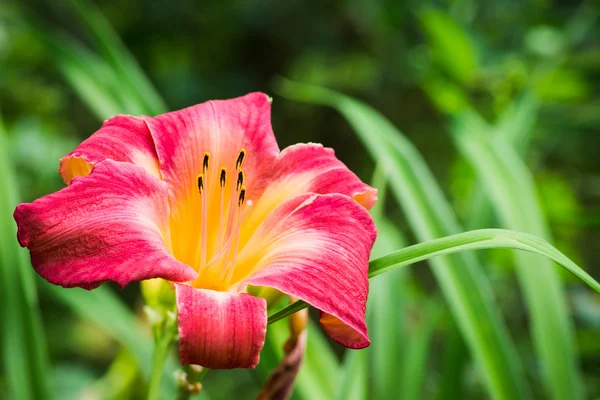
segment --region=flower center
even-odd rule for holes
[[[199,276],[192,286],[223,290],[228,287],[234,274],[236,261],[239,249],[240,226],[244,216],[252,202],[246,199],[245,175],[242,168],[246,154],[245,149],[241,149],[235,163],[235,170],[230,172],[223,166],[219,167],[218,174],[211,170],[210,161],[210,153],[204,153],[201,173],[196,176],[197,187],[201,205],[201,228],[200,245],[196,256]],[[219,213],[216,221],[214,214],[216,210],[216,202],[218,206]]]

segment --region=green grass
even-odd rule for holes
[[[370,154],[385,170],[392,193],[402,208],[412,230],[417,240],[426,241],[463,231],[437,183],[420,155],[392,124],[371,108],[350,98],[322,88],[281,80],[278,92],[292,99],[335,107],[347,119]],[[523,377],[521,364],[500,314],[492,301],[491,287],[477,259],[470,253],[462,253],[457,255],[439,258],[432,261],[433,272],[448,302],[473,358],[477,361],[490,395],[497,399],[528,398],[530,391]]]
[[[371,185],[380,189],[380,203],[371,211],[379,231],[370,266],[371,282],[367,318],[372,345],[366,350],[338,352],[315,323],[310,323],[306,357],[296,383],[293,399],[416,399],[434,395],[439,399],[463,397],[467,389],[465,379],[471,361],[475,362],[475,386],[482,385],[483,396],[498,399],[528,399],[543,386],[547,397],[558,399],[582,399],[583,391],[566,296],[554,260],[600,294],[598,282],[549,243],[552,238],[538,202],[535,182],[522,158],[527,154],[541,103],[529,92],[507,107],[494,126],[485,123],[480,116],[469,111],[468,91],[483,67],[473,38],[451,15],[428,7],[415,13],[431,50],[432,63],[440,69],[433,75],[423,74],[421,86],[443,112],[452,115],[452,139],[476,175],[463,226],[423,157],[398,129],[370,106],[328,89],[281,80],[276,90],[286,98],[335,108],[348,122],[378,168]],[[71,0],[68,5],[84,34],[76,40],[29,21],[29,29],[50,50],[52,61],[79,98],[100,121],[119,113],[155,115],[169,110],[164,101],[102,13],[91,1]],[[11,213],[18,201],[18,185],[7,153],[0,160],[0,173],[5,183],[0,201],[0,257],[2,320],[6,322],[2,338],[4,382],[9,394],[16,399],[41,399],[50,398],[46,342],[37,304],[35,277],[25,252],[17,246]],[[145,380],[149,376],[153,342],[135,314],[107,287],[92,291],[66,290],[43,283],[40,288],[45,294],[69,307],[77,315],[93,324],[123,347]],[[486,267],[486,254],[472,251],[492,248],[514,249],[516,271],[531,323],[531,339],[539,365],[541,384],[530,377],[539,367],[523,369],[525,357],[518,353],[500,311]],[[307,305],[299,301],[279,311],[271,310],[269,332],[256,373],[259,386],[281,359],[288,329],[283,317]],[[449,322],[438,297],[415,294],[416,279],[407,266],[427,259],[453,319]],[[165,368],[162,393],[167,399],[176,391],[172,373],[177,367],[174,353]],[[384,203],[402,209],[408,226],[402,226],[385,211]],[[433,343],[443,335],[444,351],[436,355]],[[417,319],[407,317],[409,307],[418,307]],[[502,229],[464,230],[489,227],[497,220]],[[119,356],[109,371],[116,370],[126,357]],[[0,152],[9,148],[0,141]],[[89,38],[87,47],[80,39]]]
[[[499,219],[504,227],[515,230],[530,233],[549,240],[549,230],[538,202],[534,183],[529,171],[503,133],[519,131],[520,120],[508,127],[501,126],[498,132],[492,133],[485,129],[485,124],[469,121],[478,117],[471,115],[464,115],[457,118],[453,131],[453,135],[462,154],[470,162],[487,194]],[[548,396],[557,399],[577,399],[583,397],[574,345],[573,325],[568,316],[567,302],[558,273],[548,258],[522,253],[515,253],[517,272],[531,318],[533,342],[539,355]]]
[[[19,201],[19,188],[8,150],[7,140],[2,121],[0,119],[0,178],[2,185],[0,192],[0,305],[0,317],[2,328],[1,332],[3,369],[8,393],[10,397],[21,400],[48,399],[52,397],[48,377],[48,364],[47,343],[40,315],[35,278],[26,250],[21,249],[16,239],[16,225],[12,217],[13,212]]]

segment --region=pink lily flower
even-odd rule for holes
[[[367,210],[376,203],[376,190],[362,182],[328,149],[316,144],[297,144],[280,151],[270,124],[270,98],[259,92],[230,100],[212,101],[155,117],[119,115],[106,121],[99,130],[60,161],[59,171],[68,186],[55,193],[16,207],[19,243],[30,250],[32,265],[43,278],[56,285],[92,289],[109,280],[123,286],[134,281],[159,278],[174,282],[178,312],[179,351],[182,364],[197,364],[210,368],[254,367],[258,363],[267,325],[266,300],[247,294],[248,285],[269,287],[307,302],[321,311],[321,325],[332,338],[346,347],[358,349],[369,345],[365,316],[368,287],[368,259],[377,231]]]

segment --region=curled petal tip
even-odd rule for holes
[[[118,115],[105,121],[100,129],[79,145],[75,149],[60,160],[59,167],[59,172],[66,184],[71,184],[72,180],[76,177],[89,175],[94,165],[108,159],[123,162],[128,162],[142,167],[150,174],[160,178],[159,166],[154,144],[147,126],[142,118],[128,115]]]
[[[321,313],[320,322],[323,328],[335,341],[344,346],[353,349],[360,349],[368,347],[370,344],[370,340],[368,337],[366,325],[357,329],[350,326],[338,318],[332,315],[324,313]]]

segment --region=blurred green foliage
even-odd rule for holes
[[[281,147],[298,142],[316,141],[335,148],[337,156],[367,182],[379,160],[371,158],[348,123],[331,109],[300,104],[275,95],[274,78],[281,76],[338,90],[368,103],[402,131],[422,155],[465,228],[506,226],[507,216],[494,206],[498,200],[514,201],[521,196],[520,179],[510,167],[502,176],[511,176],[504,196],[496,196],[489,182],[477,182],[492,162],[474,162],[453,140],[453,121],[471,112],[484,122],[473,134],[487,138],[500,134],[506,136],[532,179],[526,203],[512,203],[516,229],[528,230],[520,204],[534,204],[555,245],[595,277],[600,277],[600,170],[597,158],[600,147],[600,6],[592,1],[497,1],[449,0],[418,2],[339,0],[333,2],[180,0],[165,2],[122,0],[70,1],[0,1],[0,109],[7,132],[1,153],[8,153],[19,187],[8,194],[8,180],[0,193],[7,202],[28,201],[62,188],[56,161],[99,127],[101,120],[117,113],[154,114],[216,98],[231,98],[257,89],[274,95],[273,125]],[[399,392],[406,398],[489,398],[486,379],[464,341],[433,273],[421,268],[389,278],[387,287],[380,276],[372,282],[369,322],[373,344],[367,353],[347,353],[311,328],[308,355],[294,397],[307,399],[368,393],[377,398],[393,398]],[[38,281],[41,312],[21,323],[34,326],[41,315],[49,356],[49,365],[10,358],[10,344],[3,346],[0,379],[0,399],[20,374],[37,374],[45,367],[54,398],[144,398],[144,360],[150,359],[149,330],[144,323],[138,286],[133,285],[118,293],[109,287],[88,296],[65,294]],[[531,311],[516,283],[513,258],[504,250],[476,254],[494,291],[491,303],[500,311],[524,372],[520,377],[536,399],[550,397],[536,338],[530,334]],[[600,300],[577,281],[561,273],[566,311],[557,319],[571,319],[576,346],[572,350],[584,398],[600,397]],[[256,395],[270,368],[277,363],[285,336],[285,323],[270,326],[270,338],[256,373],[250,371],[212,372],[206,378],[204,396],[216,399],[244,398]],[[388,198],[377,212],[381,248],[388,250],[423,239],[401,202]],[[2,209],[1,243],[10,243],[16,227]],[[4,272],[12,265],[13,255],[15,244],[1,249]],[[346,392],[334,393],[339,382],[353,383]],[[28,288],[15,289],[25,298]],[[498,156],[492,144],[489,158]],[[28,395],[11,393],[16,400]],[[43,398],[43,391],[29,398]]]

